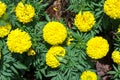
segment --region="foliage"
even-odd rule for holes
[[[29,50],[24,52],[21,53],[23,54],[18,54],[15,52],[11,52],[8,47],[6,42],[7,42],[9,34],[6,36],[2,38],[0,36],[0,80],[28,80],[26,76],[27,72],[31,72],[32,67],[34,72],[31,74],[34,75],[35,79],[39,80],[43,80],[43,78],[46,78],[52,80],[81,80],[80,77],[82,73],[83,72],[88,70],[91,71],[95,72],[98,76],[98,80],[103,79],[97,73],[96,67],[96,63],[97,59],[95,60],[90,57],[85,53],[87,53],[86,49],[87,47],[86,43],[92,38],[96,36],[101,36],[107,40],[110,45],[108,54],[112,55],[112,51],[116,50],[120,51],[120,33],[118,32],[117,31],[119,23],[120,25],[120,20],[118,19],[113,19],[108,16],[104,11],[104,4],[106,0],[68,0],[68,5],[64,8],[65,12],[68,12],[73,13],[72,20],[74,21],[68,22],[65,19],[69,17],[62,17],[58,20],[53,17],[49,16],[49,13],[47,13],[47,9],[52,5],[54,4],[54,2],[60,0],[55,0],[55,1],[51,0],[0,0],[2,2],[6,4],[7,6],[6,12],[0,17],[0,24],[0,28],[2,28],[1,26],[4,26],[9,23],[12,25],[11,31],[16,29],[18,28],[26,32],[30,35],[32,44]],[[65,56],[62,58],[59,56],[55,57],[60,63],[61,64],[57,68],[53,68],[49,67],[46,63],[46,54],[48,51],[53,45],[50,44],[45,41],[43,37],[43,30],[45,25],[52,21],[59,22],[65,26],[63,27],[66,27],[67,32],[65,35],[67,34],[66,39],[63,39],[63,43],[59,44],[55,44],[55,46],[61,46],[65,48],[66,52]],[[77,15],[81,10],[81,15],[82,15],[84,11],[88,11],[92,12],[95,18],[95,24],[91,26],[91,30],[84,32],[79,31],[74,22],[75,15]],[[35,14],[30,21],[32,22],[25,23],[19,22],[19,20],[16,16],[16,11],[15,11],[17,4],[21,1],[25,7],[27,3],[28,4],[31,5],[35,10]],[[108,74],[113,76],[113,80],[119,80],[120,78],[120,67],[119,65],[112,62],[113,68],[112,70],[107,73],[110,73]],[[55,36],[54,38],[64,37],[60,35],[56,37],[58,31],[56,30],[51,36],[56,35]],[[28,53],[31,48],[35,53],[34,55],[28,55]],[[101,46],[104,43],[99,43],[100,45],[94,46],[94,48]],[[18,44],[21,44],[19,40],[20,40],[20,37],[17,37]],[[17,51],[18,49],[17,50],[18,46],[13,46]],[[58,29],[59,31],[60,27],[57,26],[59,25],[55,25]],[[70,23],[71,27],[68,27],[68,23]],[[49,36],[45,37],[49,40],[48,37],[51,37]],[[69,40],[69,45],[66,44]],[[49,30],[49,33],[51,33],[51,30]],[[25,38],[21,40],[26,40],[26,38]],[[108,34],[112,33],[112,35]],[[31,76],[30,74],[27,75]],[[20,45],[19,48],[21,47]]]

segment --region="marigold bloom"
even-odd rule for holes
[[[21,53],[28,51],[32,44],[31,42],[31,38],[27,32],[23,31],[21,31],[21,30],[17,28],[17,29],[11,31],[9,35],[8,34],[7,43],[8,49],[12,52],[23,54]]]
[[[120,52],[118,51],[113,51],[112,56],[113,62],[118,63],[116,64],[120,64]]]
[[[67,36],[67,31],[64,25],[58,22],[52,21],[54,22],[50,22],[46,24],[43,30],[43,37],[46,42],[52,45],[56,45],[61,44],[63,43]]]
[[[120,19],[120,0],[106,0],[104,4],[104,12],[109,16],[114,19]]]
[[[46,64],[52,68],[55,68],[59,66],[60,64],[58,60],[57,60],[55,56],[49,53],[47,53],[46,56]]]
[[[86,52],[88,56],[94,59],[98,59],[102,58],[107,55],[107,53],[109,50],[109,45],[106,39],[105,39],[101,37],[96,36],[96,37],[90,39],[87,43],[87,47]]]
[[[75,16],[74,23],[78,29],[82,32],[86,32],[91,30],[95,23],[95,19],[93,14],[91,12],[87,11],[85,12],[81,13],[83,12],[81,12]]]
[[[0,1],[0,18],[6,11],[6,7],[5,3],[4,3]]]
[[[97,76],[96,73],[88,70],[86,71],[84,71],[80,77],[80,80],[97,80]]]
[[[3,38],[8,35],[11,29],[11,26],[12,25],[8,24],[4,26],[0,26],[0,38]]]
[[[28,56],[32,56],[36,55],[36,53],[31,47],[28,52]]]
[[[17,19],[21,22],[26,23],[27,23],[32,21],[35,14],[35,10],[34,7],[33,7],[29,4],[25,4],[25,5],[21,2],[19,2],[15,10]]]
[[[48,51],[46,55],[46,64],[52,68],[55,68],[59,66],[60,64],[59,59],[58,61],[57,56],[62,57],[64,57],[66,53],[64,48],[60,46],[52,46]]]

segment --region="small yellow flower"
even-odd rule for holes
[[[11,26],[12,25],[8,24],[4,26],[0,26],[0,38],[3,38],[8,35],[11,29]]]
[[[109,16],[114,19],[120,19],[120,0],[106,0],[104,4],[104,12]]]
[[[36,55],[36,53],[31,47],[28,52],[28,56],[32,56]]]
[[[84,71],[80,77],[80,80],[97,80],[97,76],[96,73],[88,70],[86,71]]]
[[[61,44],[63,43],[67,36],[67,31],[64,25],[58,22],[52,21],[53,22],[48,22],[45,26],[43,30],[43,37],[46,42],[52,45],[56,45]]]
[[[59,59],[58,61],[57,57],[64,57],[66,53],[64,48],[60,46],[52,46],[48,51],[46,54],[46,64],[52,68],[57,68],[60,64]],[[62,59],[61,58],[61,60],[62,60]]]
[[[83,12],[81,12],[75,16],[74,23],[78,29],[82,32],[86,32],[91,30],[95,23],[95,19],[94,16],[90,11],[86,11],[86,12],[81,13]]]
[[[57,11],[57,8],[55,7],[52,9],[55,11]]]
[[[107,40],[101,37],[96,36],[96,37],[90,39],[87,43],[87,47],[86,52],[88,56],[94,59],[100,59],[107,55],[107,53],[109,50],[109,45],[107,41]]]
[[[25,4],[25,5],[21,2],[19,2],[15,10],[17,19],[21,22],[26,23],[31,22],[32,21],[34,16],[35,16],[35,11],[34,7],[33,7],[29,4]]]
[[[116,32],[120,33],[120,24],[118,27],[118,31]]]
[[[0,1],[0,18],[6,11],[6,7],[5,3],[4,3]]]
[[[17,28],[17,29],[11,31],[9,35],[8,34],[7,43],[8,49],[12,52],[23,54],[21,53],[28,51],[32,44],[31,39],[31,38],[27,32],[23,31],[21,31],[21,30]]]
[[[116,64],[120,64],[120,52],[118,51],[113,51],[112,56],[113,62],[118,63]]]
[[[74,40],[75,39],[68,37],[66,44],[68,46],[72,43],[70,42]]]

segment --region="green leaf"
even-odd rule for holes
[[[19,74],[17,70],[12,66],[10,68],[14,73],[18,75]]]
[[[8,23],[5,21],[0,19],[0,27],[3,26],[4,26]]]
[[[45,17],[48,22],[50,22],[51,21],[49,16],[46,14],[45,13]]]
[[[5,76],[12,76],[12,73],[8,73],[4,71],[1,73]]]
[[[56,76],[58,74],[56,72],[52,71],[50,72],[48,72],[50,73],[45,76],[47,77]]]
[[[108,74],[116,74],[116,72],[114,71],[109,71]]]
[[[18,61],[19,62],[17,62],[13,64],[15,68],[20,69],[22,69],[27,70],[28,68],[24,65]]]

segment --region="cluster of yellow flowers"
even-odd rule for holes
[[[11,29],[11,26],[12,25],[8,24],[4,26],[0,26],[0,38],[3,38],[8,35]]]
[[[89,70],[88,70],[86,71],[85,71],[81,74],[80,79],[81,80],[98,80],[97,77],[96,73]]]
[[[120,64],[120,52],[118,51],[113,51],[112,56],[113,61],[118,64]]]
[[[58,60],[57,56],[60,57],[64,57],[66,53],[66,52],[64,48],[60,46],[52,46],[48,51],[46,54],[46,64],[52,68],[55,68],[59,66],[60,65],[59,58]]]
[[[109,16],[114,19],[120,19],[120,0],[106,0],[104,4],[104,12]]]
[[[4,3],[0,1],[0,18],[6,11],[6,7],[5,3]]]
[[[32,21],[35,14],[35,10],[34,7],[33,7],[29,4],[25,4],[25,5],[21,2],[19,2],[15,10],[17,19],[21,22],[26,23],[27,23]]]
[[[61,44],[63,43],[67,36],[67,31],[64,25],[58,22],[52,21],[53,22],[48,22],[45,26],[43,30],[43,37],[46,42],[52,45],[56,45]]]
[[[86,12],[81,13],[83,12],[79,12],[75,17],[74,22],[77,28],[82,32],[86,32],[91,30],[95,23],[96,22],[93,14],[89,11],[84,11]]]
[[[88,41],[86,45],[87,45],[87,47],[86,52],[88,56],[94,59],[98,59],[102,58],[107,55],[107,53],[109,50],[109,45],[107,41],[107,40],[101,37],[95,36],[97,37],[92,38]]]
[[[9,35],[8,34],[7,43],[8,49],[12,52],[18,53],[22,54],[23,52],[28,51],[32,44],[31,42],[31,38],[27,32],[23,31],[23,32],[19,29],[18,28],[16,29],[11,31]]]

